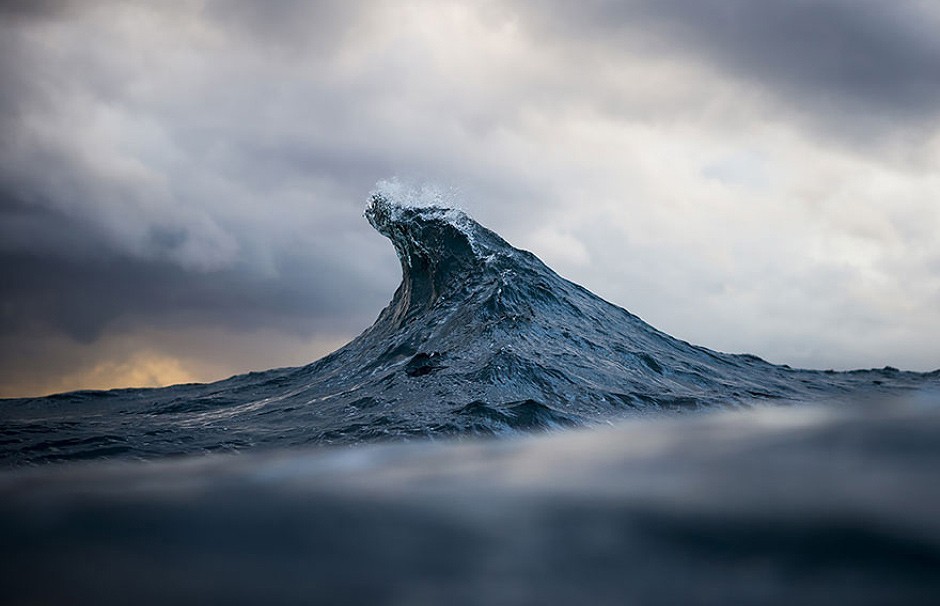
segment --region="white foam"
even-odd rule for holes
[[[463,211],[460,204],[461,194],[458,188],[452,186],[446,187],[431,182],[415,183],[404,181],[397,177],[379,180],[371,192],[370,197],[379,195],[395,207],[404,208],[434,208]]]
[[[378,181],[370,193],[370,199],[363,214],[375,225],[370,215],[375,218],[384,214],[387,221],[394,222],[403,220],[402,211],[406,209],[421,209],[424,217],[441,219],[454,227],[466,237],[474,253],[479,254],[473,227],[474,222],[467,212],[460,206],[461,194],[457,187],[444,187],[434,183],[426,182],[418,184],[403,181],[397,177]],[[376,205],[382,203],[381,212],[377,213]]]

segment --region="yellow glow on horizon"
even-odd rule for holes
[[[127,359],[107,360],[96,364],[90,368],[77,371],[41,385],[24,385],[10,386],[4,390],[3,397],[29,397],[44,394],[50,394],[81,390],[103,390],[130,387],[160,387],[174,384],[207,381],[210,377],[202,377],[187,369],[182,360],[163,354],[145,351],[133,355]]]

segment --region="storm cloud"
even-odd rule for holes
[[[880,134],[893,127],[915,125],[935,119],[940,112],[940,9],[930,2],[908,1],[889,3],[867,0],[796,0],[792,2],[751,2],[747,0],[626,0],[590,0],[582,3],[553,2],[550,8],[541,3],[532,19],[547,25],[553,34],[573,39],[575,44],[597,40],[603,53],[620,50],[648,55],[673,55],[700,61],[704,65],[760,85],[762,90],[801,111],[820,114],[818,126],[833,121],[848,129],[878,127]]]
[[[111,387],[129,381],[210,380],[237,372],[311,361],[367,327],[390,297],[400,275],[392,248],[360,218],[365,198],[378,180],[392,177],[458,187],[470,213],[514,242],[534,251],[563,273],[674,335],[718,349],[753,352],[780,363],[816,367],[899,366],[929,370],[940,365],[935,343],[940,335],[940,246],[937,242],[940,150],[940,13],[926,2],[746,2],[742,0],[512,3],[482,2],[257,2],[182,0],[167,3],[46,1],[0,3],[0,346],[0,396],[83,387]]]

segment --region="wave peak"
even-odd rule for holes
[[[247,374],[209,385],[181,385],[160,389],[66,394],[50,398],[9,401],[0,407],[0,420],[13,440],[0,450],[0,459],[28,462],[109,456],[123,448],[135,456],[313,443],[327,444],[462,432],[483,433],[562,426],[640,414],[752,405],[756,402],[824,399],[853,394],[882,394],[937,385],[938,377],[893,370],[827,373],[778,367],[752,356],[719,353],[675,339],[554,272],[531,253],[515,248],[461,211],[447,206],[451,201],[431,188],[404,190],[395,182],[373,192],[363,213],[372,226],[392,242],[402,265],[402,282],[374,324],[346,346],[307,366]],[[88,415],[88,411],[106,407],[113,415]]]

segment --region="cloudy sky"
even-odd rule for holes
[[[533,251],[558,271],[674,336],[719,350],[754,353],[776,363],[825,368],[896,366],[923,371],[940,367],[940,8],[929,0],[671,0],[498,2],[476,1],[257,1],[239,0],[106,1],[2,0],[0,12],[0,396],[38,394],[71,389],[218,379],[239,372],[306,363],[336,348],[372,324],[401,277],[392,247],[360,217],[369,191],[385,177],[458,189],[463,208],[516,245]]]

